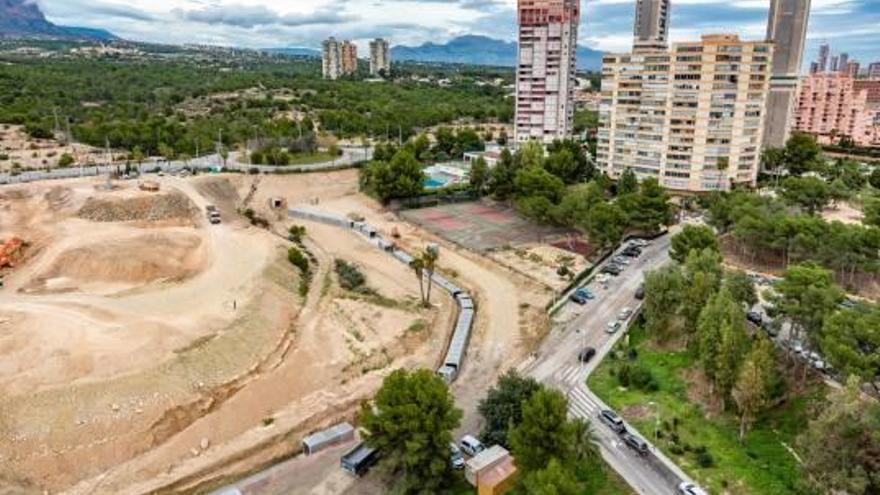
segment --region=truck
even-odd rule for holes
[[[208,220],[212,224],[217,224],[221,223],[221,216],[219,210],[213,205],[207,205],[205,209],[206,209],[206,216]]]

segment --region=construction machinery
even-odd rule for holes
[[[0,270],[14,267],[16,262],[22,257],[25,244],[23,240],[17,237],[13,237],[0,244]]]

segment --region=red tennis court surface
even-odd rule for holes
[[[521,217],[513,210],[504,206],[487,202],[468,202],[402,211],[401,216],[410,222],[420,226],[450,241],[472,250],[481,251],[536,242],[552,242],[569,233],[564,229],[539,225]]]

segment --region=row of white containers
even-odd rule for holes
[[[462,367],[474,321],[476,308],[470,295],[441,275],[435,273],[431,276],[432,282],[447,292],[455,299],[459,309],[458,316],[453,334],[443,363],[437,373],[448,382],[455,381]],[[388,252],[395,258],[408,266],[413,259],[411,255],[395,247],[394,243],[383,238],[375,228],[363,222],[357,222],[342,216],[304,207],[288,208],[288,216],[353,230],[362,234],[376,246],[384,251]]]

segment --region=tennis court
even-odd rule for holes
[[[408,221],[428,230],[454,243],[475,251],[483,251],[535,242],[552,242],[569,233],[564,229],[539,225],[520,216],[512,209],[502,205],[484,201],[451,204],[403,211],[401,215]]]

